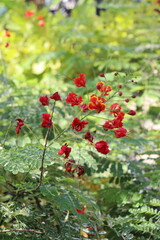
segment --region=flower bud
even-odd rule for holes
[[[99,76],[101,77],[105,77],[104,73],[100,73]]]
[[[132,110],[131,110],[127,113],[130,115],[136,115],[136,111]]]
[[[127,97],[125,100],[126,104],[127,103],[130,101]]]

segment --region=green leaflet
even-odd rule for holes
[[[17,174],[19,172],[23,173],[25,172],[29,172],[30,170],[39,169],[41,162],[43,150],[35,146],[29,145],[23,148],[13,148],[8,151],[9,150],[1,150],[0,153],[0,163],[4,168],[4,169],[9,171],[13,173],[13,174]],[[52,152],[48,153],[46,151],[45,162],[45,166],[52,165],[57,157],[57,150],[52,149]]]

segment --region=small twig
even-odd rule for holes
[[[45,138],[44,148],[43,150],[41,163],[40,172],[40,176],[38,185],[32,190],[35,191],[39,189],[42,183],[43,176],[44,170],[44,166],[45,154],[47,149],[47,145],[48,139],[51,129],[51,127],[48,127],[47,132]],[[52,123],[53,114],[55,105],[55,101],[54,104],[51,116],[51,121]]]
[[[45,143],[42,156],[41,165],[40,170],[41,172],[39,181],[38,185],[34,188],[34,192],[35,191],[41,186],[42,182],[43,175],[44,169],[44,165],[45,155],[47,147],[47,143],[49,134],[50,132],[50,128],[48,128],[45,139]]]
[[[119,91],[120,90],[117,91],[110,97],[105,101],[107,102],[116,95]]]
[[[0,233],[10,232],[14,231],[19,232],[17,231],[24,232],[32,232],[40,234],[44,234],[44,232],[39,231],[32,229],[8,229],[4,230],[0,230]]]

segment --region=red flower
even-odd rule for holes
[[[93,109],[97,110],[97,113],[100,113],[101,111],[105,111],[106,107],[105,103],[104,105],[105,99],[103,98],[95,96],[97,95],[92,95],[90,98],[89,104],[88,107],[90,110],[94,110]]]
[[[50,98],[55,100],[56,101],[61,100],[61,98],[58,92],[56,92],[51,96],[50,97]]]
[[[115,136],[116,138],[125,137],[127,132],[128,131],[124,128],[118,128],[118,129],[114,131]]]
[[[110,108],[110,114],[112,114],[116,117],[118,113],[119,113],[121,109],[121,105],[117,104],[119,103],[115,103],[111,105]]]
[[[79,120],[81,119],[75,118],[74,119],[72,122],[72,129],[74,129],[78,132],[82,131],[82,130],[85,126],[85,125],[89,123],[82,120],[83,121]]]
[[[42,115],[42,119],[45,120],[49,119],[51,116],[49,113],[43,113]]]
[[[75,160],[70,159],[70,160],[66,162],[65,167],[65,168],[67,172],[71,172],[72,171],[72,167],[74,163],[75,165]]]
[[[34,11],[29,10],[25,12],[25,17],[28,18],[30,18],[33,14],[34,16]]]
[[[104,82],[99,82],[96,84],[96,88],[99,90],[101,90],[104,85]]]
[[[41,96],[40,95],[39,100],[42,104],[44,106],[49,105],[49,100],[48,96]]]
[[[107,96],[108,95],[111,90],[112,92],[112,87],[108,85],[109,86],[105,86],[104,83],[105,82],[99,82],[96,84],[96,88],[101,92],[102,92],[103,97],[104,96]]]
[[[75,85],[78,87],[85,87],[86,85],[86,79],[85,74],[81,73],[83,74],[79,74],[79,78],[76,78],[73,80]]]
[[[80,109],[84,112],[86,112],[88,109],[89,111],[88,106],[87,104],[82,104],[81,106],[80,104]]]
[[[123,126],[122,120],[123,120],[124,113],[121,114],[123,115],[119,115],[116,119],[106,121],[103,125],[103,129],[106,131],[108,131],[108,129],[110,129],[119,128]]]
[[[132,110],[131,110],[127,112],[129,113],[127,114],[132,115],[136,115],[136,111]]]
[[[5,37],[11,37],[11,33],[10,35],[9,30],[5,29],[4,31],[5,35]]]
[[[104,88],[102,88],[102,92],[104,96],[107,96],[109,93],[108,92],[112,91],[112,88],[109,84],[108,86],[104,86]]]
[[[65,146],[64,144],[58,152],[58,155],[62,155],[65,154],[65,159],[68,158],[71,151],[71,147],[70,149],[66,143]]]
[[[19,118],[15,120],[17,121],[16,129],[15,132],[16,130],[16,134],[19,134],[22,126],[24,125],[24,120]]]
[[[51,127],[52,126],[52,122],[50,118],[51,118],[51,115],[47,113],[46,113],[42,114],[43,123],[42,121],[41,125],[43,127]]]
[[[66,99],[66,102],[69,104],[71,104],[71,106],[77,105],[81,104],[82,100],[82,99],[81,95],[80,97],[76,97],[79,96],[75,93],[69,93]]]
[[[103,125],[103,127],[104,131],[108,131],[108,129],[113,129],[114,127],[113,121],[111,120],[106,121]]]
[[[94,139],[93,135],[91,135],[91,133],[89,131],[84,134],[85,138],[86,139],[90,142],[93,143],[93,139]]]
[[[110,152],[109,147],[106,141],[100,141],[96,143],[95,142],[95,147],[97,151],[103,154],[106,154]]]
[[[123,125],[122,120],[120,120],[116,118],[117,119],[113,119],[112,121],[115,129],[116,128],[121,128]]]
[[[83,214],[85,213],[86,209],[83,207],[81,207],[81,210],[77,209],[76,210],[78,213]]]
[[[44,18],[44,17],[40,15],[38,16],[37,17],[38,20],[43,20]]]
[[[122,121],[124,118],[125,113],[123,112],[118,112],[117,115],[117,120],[118,120]]]
[[[8,48],[10,44],[8,42],[5,44],[5,48]]]
[[[38,23],[38,24],[40,27],[44,27],[45,23],[45,21],[44,20],[40,20]]]

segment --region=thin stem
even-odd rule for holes
[[[45,137],[45,141],[43,150],[41,163],[40,172],[40,176],[38,185],[32,190],[35,191],[39,189],[42,183],[43,176],[44,170],[44,163],[45,157],[47,146],[48,139],[51,129],[51,127],[48,127],[47,132]],[[51,121],[52,123],[53,114],[55,105],[55,101],[54,104],[51,116]]]
[[[66,131],[70,128],[70,124],[69,127],[65,129],[58,135],[53,139],[53,143],[52,141],[48,146],[49,147],[53,144],[55,140],[56,140]]]
[[[107,102],[116,95],[119,91],[120,90],[117,91],[110,97],[105,101]]]
[[[8,229],[4,230],[0,230],[0,233],[10,232],[14,231],[27,232],[32,232],[40,234],[44,234],[44,232],[39,231],[32,229]]]
[[[41,171],[40,176],[39,182],[37,186],[35,187],[34,191],[36,191],[41,186],[43,177],[44,167],[44,163],[46,150],[47,148],[46,149],[47,145],[48,137],[50,132],[50,128],[48,128],[45,139],[45,141],[42,157],[40,171]]]

